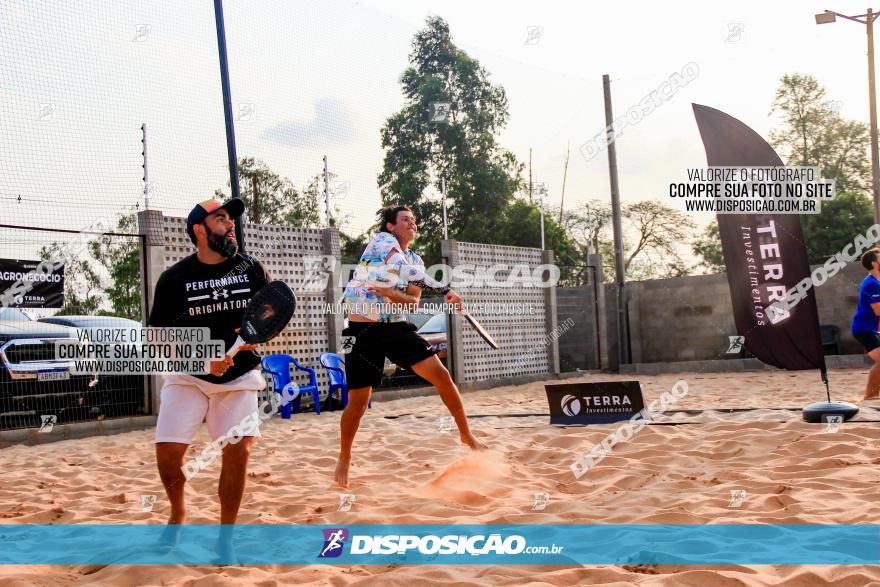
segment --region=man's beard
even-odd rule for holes
[[[236,255],[238,248],[237,244],[228,234],[218,235],[210,231],[207,236],[207,243],[210,249],[211,249],[227,258]]]

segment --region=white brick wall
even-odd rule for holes
[[[461,289],[460,293],[466,303],[529,304],[534,308],[534,314],[514,315],[496,313],[484,314],[478,311],[471,312],[501,346],[500,350],[494,350],[460,317],[455,316],[456,325],[453,330],[461,333],[459,337],[450,337],[451,342],[459,338],[461,348],[457,353],[455,365],[461,371],[455,375],[459,383],[491,379],[500,379],[516,376],[553,373],[552,353],[556,353],[557,341],[542,342],[552,328],[547,327],[556,321],[549,316],[556,311],[549,307],[547,288],[518,286],[511,288],[489,287],[470,287]],[[531,270],[544,263],[541,249],[449,241],[444,247],[444,254],[453,267],[463,263],[470,263],[478,266],[527,264]],[[502,281],[507,273],[499,272],[495,279]],[[520,364],[521,357],[529,357],[524,364]]]

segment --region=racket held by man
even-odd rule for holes
[[[256,293],[249,303],[243,315],[238,337],[226,353],[226,357],[233,357],[243,345],[252,345],[265,343],[278,336],[290,321],[296,306],[296,296],[287,284],[279,280],[275,280],[270,282]]]

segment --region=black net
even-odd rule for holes
[[[158,214],[183,218],[198,201],[232,195],[214,5],[203,2],[116,4],[4,1],[0,20],[0,261],[37,263],[66,246],[63,305],[58,306],[25,299],[6,305],[26,308],[40,319],[54,315],[101,316],[142,321],[143,282],[134,287],[144,242],[161,246],[168,238]],[[238,190],[249,211],[241,222],[321,229],[331,224],[343,233],[340,257],[355,264],[373,233],[374,213],[384,200],[379,178],[394,171],[394,162],[384,162],[383,131],[408,106],[400,80],[409,65],[414,36],[426,25],[364,4],[308,0],[292,3],[224,3],[232,113],[239,170]],[[576,164],[579,143],[602,129],[601,118],[588,113],[602,104],[596,75],[587,79],[543,69],[483,49],[463,31],[451,31],[457,45],[489,71],[492,81],[508,91],[511,127],[497,138],[524,165],[516,197],[545,203],[548,248],[556,247],[551,217],[562,223],[563,178],[567,176],[566,210],[578,205],[605,174],[601,156]],[[419,227],[440,232],[441,168],[434,164],[412,189],[426,197]],[[534,210],[504,238],[519,246],[540,247],[540,222]],[[621,101],[637,103],[651,79],[621,81]],[[414,375],[388,365],[385,387],[424,383]],[[513,42],[527,52],[541,40],[524,24]],[[439,244],[424,239],[414,247],[429,261],[438,262]],[[585,284],[582,266],[564,269],[563,282],[573,286]],[[452,123],[432,105],[430,132]],[[455,192],[468,192],[459,182],[449,181],[450,218],[455,218]],[[88,409],[86,417],[102,417],[110,411]],[[572,165],[562,162],[571,140]],[[244,250],[261,255],[259,242]],[[73,397],[81,405],[101,402]],[[462,227],[450,224],[450,237]],[[136,388],[126,380],[120,389]]]

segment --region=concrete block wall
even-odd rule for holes
[[[723,274],[683,277],[627,283],[629,316],[632,353],[631,363],[646,363],[737,358],[726,354],[730,336],[736,335],[727,276]],[[850,333],[850,324],[857,304],[859,286],[865,275],[864,269],[857,262],[851,263],[831,279],[816,289],[817,304],[820,324],[832,324],[840,327],[842,353],[861,354],[863,349]],[[613,284],[605,284],[605,295],[609,302],[606,306],[609,352],[616,356],[615,298],[617,287]]]
[[[725,274],[707,276],[692,276],[627,284],[627,289],[631,289],[628,306],[632,345],[631,363],[724,358],[729,345],[729,336],[736,334],[731,307],[730,294]]]

